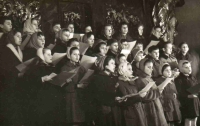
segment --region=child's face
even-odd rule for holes
[[[21,33],[19,32],[17,32],[14,36],[15,44],[18,46],[20,46],[22,41]]]
[[[107,51],[107,46],[105,44],[101,44],[100,48],[99,46],[100,52],[102,55],[106,55]]]
[[[122,49],[128,49],[128,45],[129,46],[127,42],[123,42],[122,45]]]
[[[159,39],[162,35],[161,28],[156,28],[154,32],[154,35],[157,36],[155,37]]]
[[[167,44],[165,48],[164,49],[165,54],[172,54],[172,44]]]
[[[91,48],[93,46],[94,42],[94,35],[91,35],[87,40],[87,41]]]
[[[115,60],[111,59],[108,63],[109,64],[105,66],[106,68],[112,72],[116,71],[115,70],[116,65],[115,64]]]
[[[54,33],[58,33],[61,29],[61,25],[59,24],[57,24],[53,26],[53,29]]]
[[[144,71],[146,74],[151,76],[153,69],[153,63],[151,62],[150,62],[146,63],[146,65],[144,67]]]
[[[70,32],[66,31],[62,33],[62,39],[65,43],[66,42],[68,41],[70,36]]]
[[[192,72],[191,64],[189,63],[187,63],[183,65],[182,68],[182,72],[185,74],[191,74]]]
[[[138,28],[138,32],[141,37],[143,35],[143,31],[144,27],[143,26],[139,26]]]
[[[163,76],[168,78],[171,77],[172,73],[171,68],[169,65],[168,68],[167,66],[163,72]]]
[[[126,74],[128,77],[132,76],[133,72],[132,70],[132,66],[129,64],[128,66],[127,64],[127,69]]]
[[[126,57],[125,56],[121,56],[119,60],[120,63],[122,63],[126,62]]]
[[[158,60],[159,60],[159,49],[155,50],[153,50],[150,54],[153,59]]]
[[[182,53],[186,53],[185,54],[189,51],[189,48],[187,44],[183,44],[181,47],[181,48]]]
[[[12,29],[12,24],[11,20],[6,20],[5,19],[4,24],[1,25],[1,28],[5,30],[7,32],[11,31]]]
[[[80,54],[79,50],[74,50],[71,55],[70,58],[71,61],[74,62],[79,62]]]
[[[36,20],[32,20],[32,23],[31,24],[35,32],[36,31],[38,30],[38,21]]]
[[[118,51],[118,43],[116,41],[115,43],[111,44],[110,48],[113,52],[117,53]]]
[[[135,49],[139,49],[139,50],[143,51],[143,45],[141,44],[137,44],[135,47]]]
[[[45,62],[48,63],[52,63],[52,59],[51,50],[47,50],[46,52],[45,50],[44,56]]]
[[[74,25],[73,24],[69,24],[68,27],[68,29],[70,33],[74,33]]]
[[[134,60],[137,62],[140,62],[143,58],[143,53],[141,52],[139,53],[138,53]]]
[[[41,48],[44,48],[45,42],[45,37],[41,35],[42,36],[38,36],[37,38],[37,42],[38,44]]]
[[[128,32],[128,26],[126,25],[122,25],[121,30],[122,34],[127,34]]]

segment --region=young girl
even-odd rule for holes
[[[180,51],[177,55],[176,57],[178,61],[181,60],[187,60],[191,61],[191,56],[188,51],[189,51],[189,47],[187,43],[185,42],[183,42],[179,44]]]
[[[94,51],[92,47],[93,47],[94,41],[95,37],[94,39],[94,34],[91,32],[90,32],[86,34],[86,40],[84,42],[90,45],[89,46],[89,47],[86,52],[85,55],[92,56],[94,53]]]
[[[159,98],[160,96],[160,91],[162,91],[164,87],[161,87],[164,85],[162,84],[158,87],[154,84],[147,93],[147,95],[143,98],[142,99],[142,103],[145,113],[147,121],[147,125],[150,126],[167,126],[167,123],[164,114],[163,110],[162,105]],[[139,92],[140,91],[147,85],[151,82],[153,83],[154,82],[152,78],[151,77],[152,72],[153,68],[153,62],[150,60],[146,58],[145,58],[141,60],[139,64],[139,69],[142,71],[139,73],[139,77],[136,81],[136,85]]]
[[[19,87],[19,78],[21,75],[17,69],[15,67],[23,62],[23,54],[20,48],[18,47],[20,46],[22,41],[21,32],[16,30],[14,30],[7,33],[6,43],[9,43],[3,49],[1,52],[0,57],[1,62],[0,63],[0,71],[2,76],[1,81],[1,89],[0,96],[1,94],[0,101],[0,112],[2,119],[0,123],[2,124],[0,125],[21,125],[22,118],[21,111],[21,105],[19,101],[19,94],[21,93],[18,87]]]
[[[163,91],[161,96],[160,99],[163,106],[165,117],[167,121],[169,126],[174,126],[174,124],[179,123],[181,120],[181,113],[179,108],[180,106],[179,102],[177,98],[177,92],[176,87],[173,81],[171,81],[165,88]],[[170,65],[167,63],[163,63],[165,64],[160,65],[159,72],[161,76],[162,77],[157,78],[156,80],[156,84],[159,85],[167,78],[173,77],[172,76],[172,71]]]
[[[112,74],[114,73],[115,69],[115,59],[112,57],[108,57],[110,56],[101,58],[98,64],[99,69],[101,70],[98,74],[93,77],[93,83],[94,97],[97,108],[96,117],[97,115],[96,121],[96,125],[101,126],[121,126],[121,122],[120,113],[119,107],[117,106],[117,102],[115,101],[117,84],[117,77],[113,76]]]
[[[101,40],[98,42],[93,46],[94,50],[94,55],[92,55],[97,57],[97,59],[98,61],[101,57],[106,56],[107,52],[107,43],[105,41]]]
[[[187,88],[188,89],[198,84],[198,82],[196,78],[191,74],[192,72],[191,65],[189,61],[185,60],[180,60],[179,63],[179,69],[181,73],[180,74],[175,80],[175,82],[177,89],[178,93],[178,97],[180,101],[181,105],[181,111],[183,118],[184,123],[185,121],[185,126],[196,126],[197,119],[199,115],[199,108],[200,104],[198,96],[198,94],[192,94],[188,92],[187,93]]]
[[[136,95],[134,96],[129,98],[124,102],[120,103],[122,104],[122,108],[123,116],[125,120],[125,124],[122,126],[147,126],[147,124],[145,114],[143,108],[142,109],[141,97],[143,97],[147,94],[146,93],[142,93],[144,94]],[[132,94],[136,94],[139,92],[136,86],[135,81],[133,81],[131,80],[133,76],[132,73],[133,73],[132,68],[130,63],[126,62],[125,63],[121,63],[118,67],[119,77],[118,76],[119,90],[120,96],[122,96],[122,97],[126,95]]]
[[[65,117],[66,123],[70,125],[80,125],[86,121],[85,108],[84,110],[85,104],[84,100],[85,101],[86,101],[83,93],[84,90],[81,84],[78,84],[86,72],[85,68],[80,66],[79,63],[80,56],[79,49],[75,47],[72,47],[69,51],[69,58],[70,60],[66,62],[62,68],[61,67],[61,72],[64,71],[70,71],[80,67],[75,75],[72,79],[68,80],[67,79],[67,84],[63,88],[65,95]]]
[[[23,54],[24,52],[24,59],[25,61],[30,59],[36,57],[36,55],[37,49],[42,48],[44,48],[45,42],[45,38],[42,32],[38,32],[33,34],[32,35],[29,42],[24,49]]]

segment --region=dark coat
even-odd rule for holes
[[[114,35],[113,39],[114,37],[119,43],[121,40],[122,39],[126,39],[128,43],[129,42],[133,41],[133,38],[128,34],[125,36],[119,33],[115,35]]]
[[[122,108],[123,114],[125,121],[125,125],[128,126],[137,126],[135,125],[142,126],[147,126],[147,124],[146,119],[144,111],[142,107],[141,98],[139,95],[137,95],[130,98],[128,98],[126,102],[122,102],[123,106]],[[119,91],[121,95],[119,96],[123,96],[131,94],[138,93],[138,91],[135,82],[119,80],[118,82],[119,84]]]
[[[67,123],[81,123],[86,121],[85,107],[86,107],[85,103],[84,90],[77,87],[77,85],[82,78],[86,72],[85,68],[80,66],[79,64],[75,64],[75,65],[69,61],[61,68],[61,71],[70,71],[77,68],[78,67],[80,67],[76,74],[72,79],[72,82],[66,84],[63,88],[63,89],[65,93],[64,95],[65,99],[65,115],[66,113],[65,119]]]
[[[194,76],[190,75],[191,76],[185,76],[184,74],[180,73],[180,74],[175,80],[176,87],[178,92],[178,97],[181,104],[181,111],[183,118],[194,118],[198,116],[199,116],[199,108],[200,104],[198,96],[197,98],[188,98],[188,94],[189,96],[190,94],[191,93],[187,92],[187,88],[188,90],[189,88],[198,84],[197,80]]]
[[[180,104],[177,98],[178,93],[177,92],[176,87],[173,81],[171,81],[171,83],[166,86],[163,91],[160,98],[161,102],[162,103],[165,115],[167,121],[172,121],[170,122],[179,121],[177,122],[181,121],[181,119]],[[159,85],[166,80],[165,79],[164,77],[161,77],[156,79],[156,84]]]
[[[112,36],[111,38],[107,38],[105,35],[102,35],[98,36],[98,39],[101,39],[105,41],[106,41],[110,39],[112,39]]]
[[[159,68],[161,64],[160,60],[156,60],[154,59],[149,55],[147,55],[146,58],[151,59],[153,63],[153,67],[152,78],[156,78],[160,76],[159,72]]]
[[[67,49],[66,44],[62,43],[60,39],[57,39],[56,44],[52,50],[52,54],[57,53],[66,53]]]
[[[30,59],[35,58],[37,55],[37,50],[34,48],[26,48],[23,50],[24,58],[23,56],[24,61],[26,61]]]
[[[178,63],[176,57],[172,56],[173,55],[168,56],[163,53],[161,53],[160,58],[159,58],[161,63],[168,63],[171,67],[173,69],[178,68]]]
[[[160,98],[160,93],[155,84],[147,93],[147,95],[143,98],[142,99],[142,103],[145,113],[147,120],[147,122],[148,126],[167,126],[167,123],[164,114],[162,105],[159,98]],[[149,82],[153,81],[152,78],[143,72],[143,73],[141,72],[138,79],[136,81],[136,85],[138,89],[138,91],[141,91],[148,83]]]
[[[62,104],[64,100],[63,93],[61,87],[56,86],[52,84],[49,82],[42,82],[42,77],[49,75],[54,72],[54,66],[45,64],[44,63],[40,63],[34,67],[27,72],[25,76],[26,78],[27,85],[26,90],[26,94],[30,95],[27,97],[29,100],[26,106],[28,108],[26,113],[26,117],[29,117],[26,123],[30,124],[28,125],[38,123],[42,125],[46,124],[51,125],[55,125],[64,121],[64,105]]]
[[[4,122],[5,124],[3,125],[15,125],[20,124],[22,120],[21,119],[23,118],[21,112],[21,106],[19,97],[20,95],[20,91],[18,73],[19,73],[17,69],[16,68],[17,65],[21,64],[21,62],[8,47],[5,47],[2,51],[0,55],[0,64],[1,80],[0,87],[1,85],[0,96],[0,113],[1,117],[3,117],[1,121],[6,121]]]
[[[191,56],[188,52],[185,56],[180,52],[178,53],[177,53],[176,57],[178,61],[183,60],[185,60],[192,61]]]
[[[117,82],[117,78],[113,76],[110,76],[103,72],[101,72],[93,77],[93,90],[96,90],[93,95],[96,102],[97,109],[96,116],[96,124],[100,126],[121,126],[121,120],[120,109],[115,101],[116,94],[116,90],[115,86]]]
[[[107,53],[107,56],[110,56],[116,59],[118,54],[113,53],[110,49],[109,49]]]
[[[85,53],[84,55],[91,56],[95,55],[94,54],[94,49],[90,47],[89,47]]]

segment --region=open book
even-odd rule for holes
[[[84,55],[88,48],[89,48],[89,44],[81,42],[79,42],[80,46],[80,50],[79,48],[80,54]]]
[[[152,40],[147,46],[144,51],[146,55],[147,53],[148,55],[148,51],[149,47],[154,46],[152,45],[156,45],[160,42],[158,41],[154,41]]]
[[[16,66],[17,70],[21,73],[24,73],[33,66],[37,63],[38,59],[38,58],[35,57],[35,58],[30,59]]]
[[[66,53],[54,53],[52,57],[52,63],[55,65],[62,59],[66,56]]]
[[[84,54],[80,62],[81,67],[82,66],[86,68],[84,69],[88,69],[92,67],[92,66],[95,62],[97,58],[98,57],[93,57],[85,55]]]

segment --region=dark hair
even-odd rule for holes
[[[103,68],[104,66],[104,70],[105,70],[105,66],[108,65],[108,64],[110,60],[114,60],[115,62],[115,58],[111,56],[107,56],[104,61]]]
[[[113,35],[115,31],[113,25],[111,24],[105,24],[102,29],[101,34],[104,35],[106,33],[104,32],[106,27],[109,26],[111,27],[112,31],[112,35]]]
[[[148,59],[144,62],[144,66],[146,66],[147,63],[152,63],[154,62],[150,59]]]
[[[56,24],[57,25],[61,23],[58,21],[53,21],[52,26],[53,28]]]
[[[1,17],[0,20],[0,24],[4,24],[6,20],[10,20],[12,22],[11,18],[7,16],[3,16],[5,17]]]
[[[104,42],[101,42],[97,43],[97,44],[94,48],[94,53],[99,53],[100,51],[100,46],[102,45],[106,45],[106,46],[108,45]]]
[[[41,32],[39,32],[38,31],[37,36],[43,36],[45,35]]]
[[[120,25],[120,30],[123,25],[127,25],[128,27],[128,23],[124,22],[121,22]]]
[[[125,39],[121,39],[120,41],[121,45],[123,42],[127,42],[127,40]]]
[[[183,44],[187,44],[188,46],[188,43],[186,42],[181,42],[178,47],[181,48]]]
[[[70,48],[69,54],[71,55],[74,50],[80,50],[76,47],[71,47],[73,48]]]
[[[107,42],[108,47],[109,46],[113,44],[113,43],[117,43],[119,42],[115,39],[109,39]]]
[[[189,61],[185,61],[182,65],[181,67],[186,64],[191,63]]]
[[[79,42],[77,38],[73,38],[69,39],[69,41],[67,43],[67,47],[70,47],[72,43],[76,41],[77,42]]]
[[[87,33],[86,34],[87,38],[89,38],[93,35],[95,34],[93,32],[89,32]]]
[[[171,66],[169,64],[165,64],[162,68],[161,71],[162,73],[160,74],[163,74],[163,71],[169,66]]]
[[[148,53],[152,53],[152,51],[157,50],[159,50],[159,47],[155,45],[152,46],[148,48]]]

